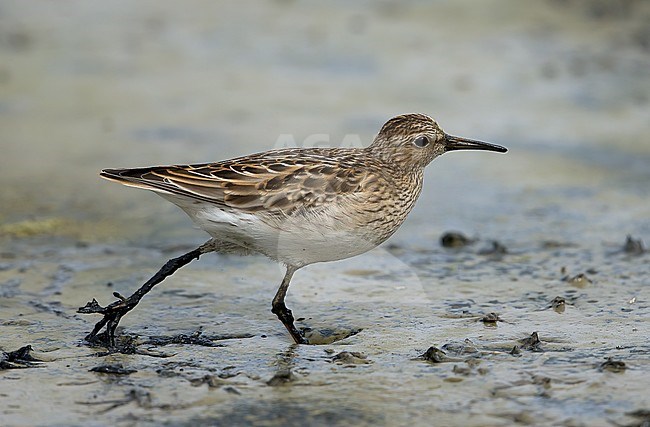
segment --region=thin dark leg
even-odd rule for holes
[[[123,297],[119,293],[115,292],[112,294],[119,299],[106,307],[100,306],[98,302],[94,299],[78,309],[77,313],[89,314],[98,313],[104,316],[95,326],[91,332],[85,337],[85,341],[102,344],[108,347],[115,347],[115,331],[122,317],[134,308],[144,296],[156,285],[185,265],[198,258],[203,254],[215,250],[214,243],[212,240],[205,244],[185,254],[167,261],[163,267],[151,278],[128,298]],[[97,335],[105,325],[106,329],[103,337]]]
[[[294,324],[294,318],[290,309],[287,308],[284,301],[290,281],[297,268],[288,265],[286,273],[280,286],[272,302],[272,313],[276,314],[276,315],[283,324],[297,344],[309,344],[309,343],[296,328]]]

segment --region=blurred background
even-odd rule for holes
[[[504,224],[523,233],[582,233],[587,222],[600,240],[624,226],[623,232],[649,232],[647,200],[650,178],[650,4],[644,1],[556,0],[523,3],[515,0],[374,2],[224,1],[161,2],[157,1],[2,1],[0,8],[0,235],[57,234],[81,240],[167,241],[182,238],[203,238],[174,207],[154,196],[103,181],[97,176],[100,168],[214,161],[294,143],[302,146],[313,134],[326,135],[332,147],[354,139],[367,146],[384,121],[397,114],[416,111],[434,116],[448,133],[494,142],[511,148],[506,156],[477,153],[452,154],[436,161],[429,169],[424,194],[402,236],[421,235],[423,224],[432,237],[451,227],[479,233],[504,234]]]
[[[429,425],[432,419],[443,425],[648,425],[649,258],[642,250],[623,250],[626,237],[650,241],[650,1],[640,0],[552,0],[318,1],[0,0],[0,360],[29,343],[45,362],[34,369],[4,371],[0,385],[2,425],[98,424],[125,425]],[[165,262],[207,239],[175,206],[151,193],[104,181],[97,174],[103,168],[215,161],[289,145],[368,145],[386,119],[409,111],[430,114],[448,133],[505,145],[509,153],[464,152],[446,154],[427,167],[425,185],[418,204],[400,230],[380,249],[342,262],[312,265],[296,274],[287,302],[299,317],[298,328],[363,329],[362,333],[327,346],[295,346],[268,307],[283,272],[264,258],[207,256],[165,281],[120,323],[126,333],[147,336],[236,334],[252,338],[219,340],[219,348],[188,345],[158,346],[170,358],[101,353],[80,343],[99,318],[74,313],[90,299],[109,304],[112,290],[129,295]],[[479,242],[461,250],[440,247],[440,235],[454,229]],[[118,363],[139,372],[117,378],[88,371],[99,363]],[[460,358],[452,363],[432,364],[417,357],[434,345]],[[335,360],[343,349],[369,357],[353,366]],[[627,373],[602,368],[607,357],[628,365]],[[534,331],[542,347],[524,345]],[[489,313],[498,313],[499,322],[478,321]]]

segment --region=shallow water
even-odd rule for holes
[[[650,241],[650,160],[648,8],[645,2],[551,1],[523,5],[516,1],[377,3],[233,3],[87,2],[4,2],[0,2],[0,207],[0,348],[6,353],[31,344],[36,363],[0,362],[19,369],[0,370],[0,425],[178,425],[217,424],[298,425],[427,425],[638,425],[647,420],[648,360],[650,255],[623,251],[627,235]],[[193,248],[206,238],[177,209],[156,196],[104,182],[96,176],[99,168],[217,160],[286,145],[367,145],[381,124],[392,115],[414,110],[434,115],[448,132],[509,146],[509,154],[453,153],[436,160],[427,171],[425,190],[407,222],[387,244],[363,256],[341,262],[311,266],[297,272],[286,300],[304,327],[337,332],[362,329],[358,334],[332,344],[296,347],[269,309],[282,269],[264,258],[206,255],[156,288],[122,322],[122,333],[139,336],[138,354],[101,354],[80,341],[99,318],[74,313],[93,297],[106,304],[115,290],[128,296],[166,260]],[[191,335],[200,330],[215,346],[145,343],[150,336]],[[477,241],[460,249],[441,248],[440,237],[448,230],[458,230]],[[136,372],[121,375],[92,372],[90,368],[119,364]],[[419,357],[432,346],[447,352],[440,364]],[[506,248],[506,254],[489,253],[495,240]],[[532,346],[522,342],[535,331],[541,342]],[[480,321],[490,313],[498,313],[498,322]],[[564,298],[564,310],[551,304],[556,297]],[[624,372],[605,360],[625,362]]]

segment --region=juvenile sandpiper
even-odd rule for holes
[[[413,207],[422,189],[424,168],[435,158],[449,151],[464,150],[484,150],[504,153],[508,150],[501,146],[446,134],[431,117],[421,114],[405,114],[393,118],[386,122],[370,146],[363,148],[294,148],[269,151],[213,163],[102,170],[100,176],[129,186],[151,190],[180,207],[201,228],[211,236],[210,240],[192,251],[170,260],[147,282],[128,299],[114,292],[118,300],[105,307],[100,306],[95,299],[79,309],[79,313],[98,313],[104,316],[86,337],[86,341],[103,343],[111,347],[115,342],[115,330],[122,316],[134,308],[147,292],[181,267],[209,252],[222,252],[242,254],[260,253],[286,266],[286,273],[272,302],[272,309],[297,344],[308,344],[307,340],[294,324],[294,318],[284,301],[291,278],[297,270],[313,263],[346,259],[369,251],[389,238],[401,225]]]

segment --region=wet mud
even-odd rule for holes
[[[109,350],[82,340],[93,324],[92,317],[75,313],[78,303],[101,290],[137,288],[144,264],[155,270],[155,261],[166,256],[167,251],[129,247],[130,261],[124,266],[123,247],[70,246],[64,252],[22,240],[5,242],[11,252],[30,256],[3,258],[2,280],[3,399],[12,403],[2,414],[17,423],[37,418],[20,399],[26,387],[41,402],[54,400],[77,420],[102,419],[122,423],[209,423],[248,422],[262,424],[281,419],[274,405],[322,424],[344,413],[337,423],[396,423],[438,415],[450,423],[463,422],[453,408],[476,412],[476,424],[547,424],[589,420],[597,425],[603,420],[630,426],[634,417],[627,414],[644,408],[644,390],[648,378],[647,305],[644,293],[645,255],[628,260],[622,235],[619,251],[568,246],[560,256],[547,258],[547,249],[520,250],[500,261],[487,260],[470,247],[449,258],[449,249],[434,245],[427,253],[406,248],[400,260],[381,250],[363,261],[345,261],[336,269],[337,285],[325,284],[331,267],[305,269],[290,297],[296,312],[310,314],[297,322],[302,329],[329,331],[324,336],[340,334],[338,339],[318,345],[294,345],[268,307],[280,271],[269,267],[270,262],[258,257],[239,259],[216,255],[183,270],[146,296],[118,330],[118,347]],[[591,284],[576,288],[559,265],[577,253],[599,265]],[[412,267],[421,282],[412,289],[398,289],[401,275],[388,272],[395,261]],[[441,283],[436,274],[460,260],[468,266]],[[422,291],[422,297],[391,301],[390,294]],[[69,273],[65,286],[53,288],[64,265]],[[590,412],[566,416],[567,406],[576,411],[585,407],[588,398]],[[345,275],[357,265],[366,267],[366,274]],[[413,412],[404,409],[419,401],[428,405]],[[477,274],[469,283],[459,279],[463,274]],[[507,277],[515,286],[497,285]],[[358,297],[359,293],[371,294],[371,301]],[[494,262],[505,270],[494,274]],[[28,340],[31,345],[10,352]],[[359,283],[350,289],[351,277]],[[18,287],[9,278],[21,279]]]

